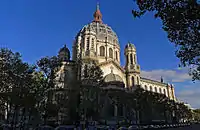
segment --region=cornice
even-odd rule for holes
[[[141,77],[140,80],[144,82],[153,84],[161,86],[163,86],[167,87],[167,85],[168,84],[164,83],[150,79],[145,78]]]

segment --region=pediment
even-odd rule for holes
[[[103,66],[107,66],[111,64],[116,68],[122,72],[123,73],[125,73],[124,67],[123,69],[120,65],[113,61],[107,61],[105,62],[99,63],[98,66],[103,67]]]

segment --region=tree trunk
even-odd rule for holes
[[[11,124],[12,130],[15,130],[16,123],[16,119],[17,109],[18,108],[15,104],[14,109],[14,111]]]

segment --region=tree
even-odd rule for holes
[[[93,86],[100,87],[102,86],[104,81],[103,77],[103,73],[101,69],[97,64],[95,61],[84,61],[84,63],[82,67],[81,81],[82,85],[89,85]]]
[[[200,109],[195,109],[193,112],[193,116],[195,121],[200,121]]]
[[[133,98],[137,100],[138,107],[137,108],[140,112],[140,121],[145,123],[149,123],[153,120],[165,120],[165,122],[171,122],[172,120],[173,114],[175,111],[175,115],[180,118],[181,118],[180,114],[179,113],[183,114],[185,118],[190,116],[190,112],[185,107],[180,104],[175,102],[167,97],[165,95],[148,91],[146,91],[143,89],[139,87],[134,92]],[[180,109],[181,108],[183,109]]]
[[[85,119],[91,118],[96,119],[99,117],[99,113],[101,108],[99,103],[99,99],[101,94],[101,89],[98,87],[102,87],[104,82],[103,76],[103,72],[102,71],[95,61],[87,60],[82,60],[81,68],[81,78],[80,83],[81,83],[80,87],[80,91],[79,98],[80,99],[79,104],[79,114],[81,117],[79,118],[87,118]]]
[[[56,76],[56,74],[60,68],[62,64],[61,60],[56,56],[52,56],[54,57],[45,57],[40,59],[37,63],[38,68],[41,73],[43,74],[46,79],[46,83],[45,87],[50,88],[54,88],[55,86],[55,81],[54,83]]]
[[[81,86],[80,89],[80,101],[79,108],[80,116],[83,116],[80,118],[90,119],[88,118],[97,119],[99,117],[99,113],[101,108],[99,101],[100,96],[101,92],[101,89],[99,87],[95,86],[91,87],[93,86],[88,86],[84,85],[86,86]]]
[[[132,15],[133,13],[134,17],[139,17],[143,15],[147,12],[152,12],[155,14],[155,18],[159,18],[162,20],[163,26],[163,30],[167,32],[169,40],[176,45],[177,49],[176,54],[178,58],[179,58],[181,62],[181,66],[189,66],[190,68],[190,75],[194,76],[193,77],[193,80],[200,80],[200,6],[197,2],[197,0],[135,0],[139,8],[139,10],[132,10]]]
[[[40,113],[42,114],[44,119],[44,123],[46,123],[47,113],[54,111],[52,107],[49,107],[52,105],[51,100],[48,100],[52,97],[52,93],[51,89],[54,89],[56,85],[55,78],[56,80],[56,75],[58,71],[62,65],[62,63],[60,59],[56,56],[51,56],[53,57],[46,57],[42,58],[38,61],[37,62],[37,66],[38,72],[36,78],[37,79],[40,81],[42,81],[42,85],[40,86],[38,86],[37,90],[36,90],[40,96],[40,101],[39,106],[40,104],[39,110],[40,108]],[[55,114],[56,113],[52,114],[55,115]]]
[[[21,110],[22,112],[21,119],[22,123],[24,121],[24,117],[28,111],[33,109],[35,106],[35,100],[33,95],[32,94],[32,89],[34,85],[33,82],[33,74],[35,67],[28,64],[22,61],[21,56],[18,52],[15,53],[10,50],[6,48],[1,48],[0,51],[0,83],[1,87],[0,92],[0,98],[2,105],[3,110],[6,110],[8,114],[8,118],[7,120],[12,123],[13,127],[15,127],[15,124],[20,122],[17,118],[17,114],[18,115]],[[11,116],[12,114],[12,118],[10,118]]]

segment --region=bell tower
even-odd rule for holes
[[[135,46],[131,43],[130,42],[126,45],[125,49],[124,53],[125,52],[124,56],[125,55],[126,62],[125,69],[126,73],[126,77],[127,87],[130,88],[134,88],[134,86],[140,85],[140,67],[137,62],[136,50]]]

